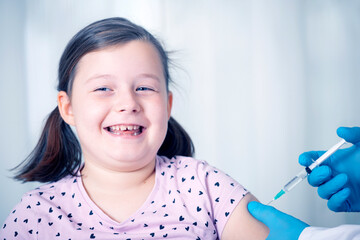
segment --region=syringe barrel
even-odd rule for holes
[[[292,179],[286,184],[285,185],[283,189],[287,192],[288,192],[292,189],[303,180],[307,177],[308,174],[305,169],[303,170],[299,173]]]
[[[341,139],[338,143],[333,146],[327,151],[322,155],[313,163],[309,166],[307,167],[311,170],[312,170],[316,167],[322,163],[334,153],[343,145],[347,142],[343,139]]]
[[[315,167],[319,165],[329,157],[335,152],[344,144],[347,142],[343,139],[335,145],[326,152],[321,156],[312,164],[304,169],[286,184],[284,186],[281,191],[277,194],[273,200],[268,203],[270,203],[274,200],[275,200],[282,196],[285,192],[289,192],[291,190],[298,184],[304,180],[311,172]]]

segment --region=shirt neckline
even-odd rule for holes
[[[111,226],[115,227],[120,227],[126,225],[132,219],[136,218],[136,216],[141,215],[142,212],[151,204],[152,200],[157,192],[158,192],[159,186],[159,174],[160,160],[161,158],[157,155],[156,154],[155,163],[155,182],[152,190],[144,202],[139,209],[135,211],[135,212],[122,222],[118,222],[114,220],[109,216],[92,201],[90,197],[87,193],[83,184],[81,174],[80,174],[76,177],[77,181],[77,185],[80,192],[83,198],[93,212],[95,214],[101,219],[102,223],[106,223]]]

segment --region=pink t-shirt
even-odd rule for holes
[[[230,215],[241,199],[247,194],[247,190],[230,177],[217,169],[212,167],[203,161],[199,161],[189,157],[182,157],[178,156],[171,159],[164,157],[156,156],[156,179],[154,187],[144,204],[128,219],[120,223],[113,220],[97,207],[87,194],[84,188],[80,177],[69,176],[57,182],[45,185],[29,192],[24,195],[21,201],[10,214],[0,230],[0,239],[160,239],[164,238],[175,239],[219,239]]]

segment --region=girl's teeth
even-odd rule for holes
[[[142,127],[138,125],[118,125],[114,126],[110,126],[108,129],[112,134],[119,135],[129,135],[136,136],[142,133]]]
[[[141,126],[135,125],[131,125],[127,126],[125,125],[118,125],[116,126],[111,126],[110,129],[112,131],[120,131],[118,130],[124,131],[128,130],[129,131],[133,131],[133,130],[135,131],[141,128],[139,127]]]

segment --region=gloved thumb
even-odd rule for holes
[[[354,144],[360,143],[360,127],[339,127],[337,130],[337,132],[338,136],[344,139],[348,142],[350,142]]]
[[[264,205],[258,202],[253,202],[248,203],[248,211],[257,219],[265,224],[270,230],[267,240],[281,239],[288,240],[298,239],[301,233],[305,228],[309,226],[309,225],[301,221],[300,220],[282,212],[271,206]]]
[[[271,206],[264,205],[258,202],[254,201],[253,201],[248,204],[248,211],[258,220],[262,222],[270,228],[271,228],[271,226],[274,221],[274,219],[278,219],[279,217],[278,215],[283,213]]]

